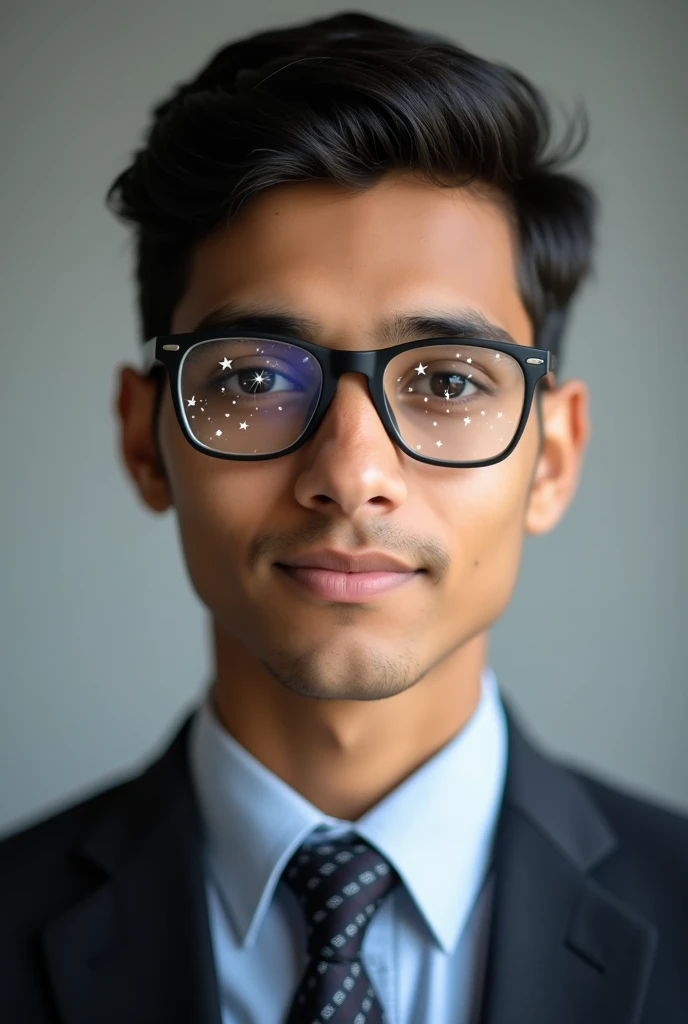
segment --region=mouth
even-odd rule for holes
[[[316,566],[300,566],[275,563],[283,578],[292,584],[315,597],[328,602],[357,603],[373,600],[379,596],[407,585],[418,576],[422,574],[423,570],[398,570],[344,571]]]

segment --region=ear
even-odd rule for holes
[[[525,517],[525,533],[533,535],[543,534],[550,531],[558,524],[574,497],[581,471],[583,459],[590,435],[589,410],[589,395],[586,383],[579,380],[572,380],[559,387],[542,392],[543,430],[542,446],[536,467]]]
[[[118,394],[116,400],[116,410],[120,423],[120,448],[122,459],[141,498],[152,511],[164,512],[173,504],[168,481],[159,456],[154,433],[155,427],[154,419],[156,395],[159,384],[155,378],[143,376],[133,367],[120,367]]]

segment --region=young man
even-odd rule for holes
[[[688,821],[553,760],[537,748],[500,694],[488,661],[488,631],[509,604],[525,537],[553,530],[573,499],[589,434],[587,386],[558,373],[566,313],[590,267],[595,205],[590,188],[561,169],[577,147],[547,155],[550,121],[540,95],[520,76],[444,41],[355,13],[235,42],[218,53],[201,74],[158,107],[148,141],[110,190],[117,213],[138,226],[138,285],[145,348],[144,367],[122,369],[118,400],[123,458],[139,495],[152,511],[175,509],[191,581],[213,620],[216,670],[205,699],[146,770],[7,839],[0,846],[1,921],[0,1018],[19,1024],[312,1024],[476,1024],[668,1024],[688,1020]]]

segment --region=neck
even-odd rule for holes
[[[444,746],[468,723],[480,699],[482,671],[486,661],[487,633],[479,634],[448,656],[408,689],[381,700],[347,700],[323,699],[296,693],[279,682],[249,648],[214,624],[216,668],[212,693],[217,716],[225,729],[257,759],[327,815],[354,822]]]

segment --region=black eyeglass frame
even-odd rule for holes
[[[275,333],[228,331],[210,329],[153,337],[143,344],[143,370],[147,375],[157,366],[165,367],[176,417],[185,437],[196,450],[213,457],[238,461],[260,461],[282,457],[298,449],[315,434],[323,420],[336,393],[339,378],[346,373],[360,373],[366,377],[373,403],[390,439],[412,458],[431,465],[449,468],[472,468],[493,465],[507,458],[515,449],[525,428],[538,382],[553,389],[557,359],[550,350],[475,337],[453,336],[418,340],[389,347],[367,350],[343,350],[327,348],[305,340]],[[450,344],[455,342],[482,347],[510,355],[518,362],[524,375],[525,389],[523,409],[519,426],[510,444],[502,453],[490,459],[465,462],[445,461],[421,455],[410,447],[399,434],[385,396],[383,382],[386,367],[396,355],[411,349]],[[195,438],[187,422],[182,403],[180,370],[186,353],[200,341],[251,339],[282,342],[303,349],[317,360],[322,372],[322,392],[307,428],[293,444],[275,453],[245,455],[223,452],[209,448]]]

